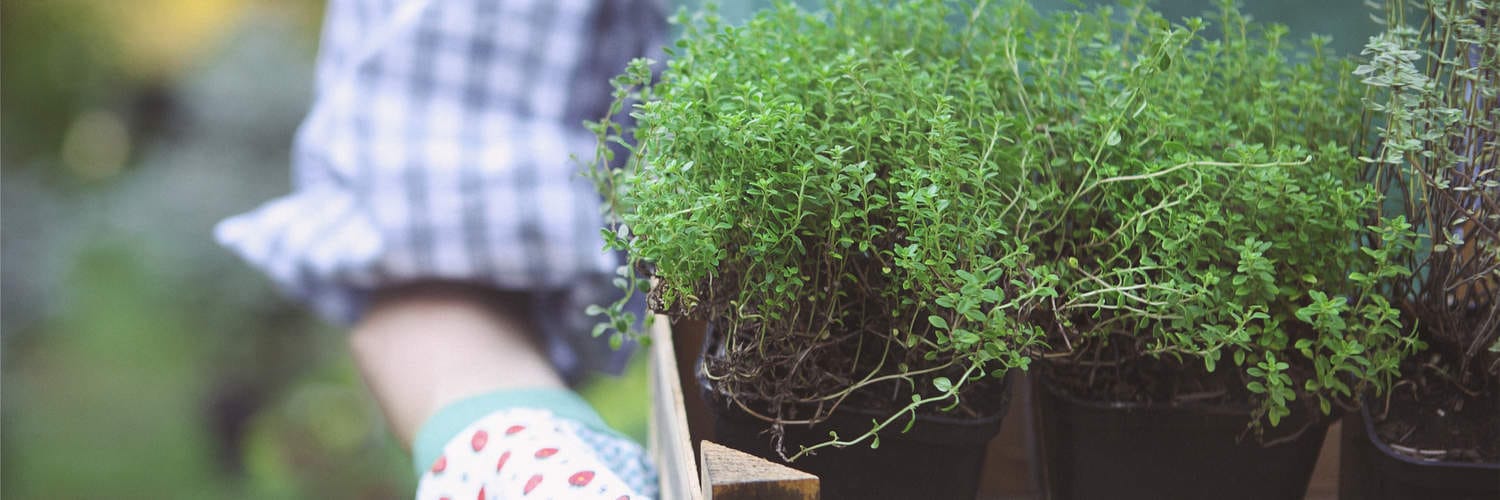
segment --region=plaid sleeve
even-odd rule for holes
[[[580,124],[608,112],[609,77],[622,70],[630,59],[656,49],[665,30],[664,12],[654,0],[333,0],[328,7],[320,50],[314,104],[297,133],[293,154],[294,192],[218,224],[216,239],[266,273],[288,293],[307,302],[328,319],[347,324],[359,316],[366,293],[384,286],[419,279],[456,279],[512,290],[552,291],[579,298],[576,287],[608,282],[618,259],[602,251],[597,195],[569,157],[592,158],[595,139]]]

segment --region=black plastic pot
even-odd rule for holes
[[[1329,423],[1323,420],[1294,440],[1266,448],[1253,441],[1237,442],[1249,422],[1247,412],[1224,409],[1187,408],[1152,404],[1085,401],[1060,393],[1041,376],[1034,376],[1033,390],[1045,490],[1051,499],[1303,499]],[[1281,426],[1299,425],[1284,420]]]
[[[881,433],[879,449],[872,449],[866,444],[840,448],[824,448],[787,465],[819,476],[821,499],[973,499],[976,495],[987,444],[999,431],[1008,401],[1007,397],[995,415],[979,419],[964,419],[940,416],[920,416],[908,433],[900,432],[906,421],[900,420]],[[723,397],[714,393],[699,369],[699,384],[715,414],[715,441],[778,463],[785,463],[773,448],[768,423],[748,414],[737,406],[726,407]],[[814,445],[828,440],[830,429],[846,440],[862,434],[871,428],[872,420],[889,416],[841,407],[830,419],[814,425],[786,426],[784,438],[788,452],[795,452],[799,445]],[[1007,395],[1012,378],[1007,374],[1004,389]]]
[[[1359,414],[1350,416],[1344,423],[1342,432],[1339,499],[1344,500],[1391,500],[1404,499],[1423,500],[1434,499],[1457,500],[1480,499],[1489,500],[1500,499],[1500,463],[1476,464],[1416,460],[1396,453],[1387,443],[1380,441],[1374,429],[1374,422],[1366,407]]]
[[[909,432],[899,433],[904,421],[881,433],[879,449],[872,449],[863,444],[842,448],[825,448],[788,465],[820,477],[821,499],[917,498],[932,499],[973,499],[976,495],[987,444],[1000,430],[1003,412],[987,418],[970,420],[936,416],[920,416]],[[734,407],[714,406],[716,440],[723,444],[779,463],[783,462],[775,450],[768,434],[769,424]],[[812,445],[829,440],[829,431],[836,431],[843,439],[857,436],[870,429],[872,419],[886,417],[872,412],[841,409],[826,421],[810,426],[787,426],[784,437],[788,451],[796,451],[799,445]]]

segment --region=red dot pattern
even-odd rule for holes
[[[460,438],[454,440],[434,462],[423,479],[424,488],[429,481],[441,486],[432,492],[444,495],[425,496],[419,493],[418,498],[449,500],[455,497],[446,493],[459,493],[458,497],[486,500],[491,492],[498,494],[500,498],[509,498],[518,493],[522,496],[573,498],[614,498],[618,500],[628,500],[632,496],[619,494],[624,487],[616,477],[606,471],[609,481],[601,481],[592,449],[573,450],[585,444],[556,424],[531,422],[532,426],[517,424],[505,426],[486,426],[467,434],[467,444]],[[492,473],[474,469],[473,459],[495,464]],[[505,429],[502,433],[492,436],[486,429]],[[566,480],[555,482],[548,479],[554,475]]]

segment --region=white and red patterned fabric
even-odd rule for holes
[[[640,447],[621,437],[602,434],[545,410],[524,408],[513,408],[492,413],[467,427],[445,445],[441,454],[421,477],[416,496],[417,500],[576,499],[643,500],[655,497],[654,474],[649,473],[649,464],[640,464]]]

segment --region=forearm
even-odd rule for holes
[[[440,408],[464,398],[502,389],[523,388],[561,388],[566,387],[532,337],[522,297],[467,285],[439,283],[422,283],[389,289],[377,293],[369,310],[352,331],[349,342],[357,365],[399,440],[408,448],[419,427]]]

